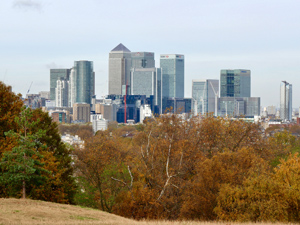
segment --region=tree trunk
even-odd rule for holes
[[[25,199],[26,197],[26,191],[25,184],[25,180],[23,180],[23,187],[22,188],[23,194],[22,198]]]

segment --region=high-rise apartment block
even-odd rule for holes
[[[292,85],[285,81],[282,81],[280,88],[280,118],[283,120],[292,120]]]
[[[60,78],[57,80],[57,84],[55,90],[55,97],[56,107],[68,107],[68,91],[69,93],[68,82],[69,84],[68,80],[67,80],[63,78]]]
[[[184,55],[174,54],[163,54],[161,55],[160,56],[160,66],[162,70],[162,97],[180,98],[184,98]]]
[[[203,80],[193,80],[192,83],[192,96],[193,100],[197,102],[197,107],[193,110],[195,110],[195,114],[201,113],[202,114],[212,113],[216,116],[217,116],[218,110],[218,105],[219,85],[219,80],[207,79]]]

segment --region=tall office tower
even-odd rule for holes
[[[160,66],[162,70],[162,97],[184,98],[184,55],[172,54],[162,54],[164,55],[160,55]]]
[[[197,108],[193,110],[197,110],[196,113],[206,114],[209,113],[214,113],[215,116],[217,116],[218,110],[218,105],[219,85],[219,80],[206,79],[204,80],[193,80],[192,83],[192,98],[197,101]]]
[[[63,78],[61,78],[57,80],[57,84],[55,90],[55,97],[56,107],[68,107],[68,90],[69,92],[68,84],[69,82]]]
[[[108,91],[109,95],[115,94],[116,95],[120,95],[125,94],[125,89],[126,85],[130,85],[130,80],[131,58],[131,54],[130,50],[126,48],[123,44],[120,44],[114,48],[109,54],[109,84]]]
[[[237,69],[235,70],[221,70],[221,76],[220,83],[221,81],[220,88],[221,90],[220,97],[250,97],[251,95],[251,74],[250,70],[245,70]]]
[[[162,88],[161,81],[161,69],[159,68],[132,68],[131,71],[131,90],[130,94],[133,95],[146,95],[146,97],[150,97],[150,95],[153,95],[155,99],[154,100],[154,104],[159,106],[161,110],[161,106],[162,98],[161,92]]]
[[[81,60],[83,61],[75,61],[74,63],[74,67],[70,76],[71,98],[71,102],[84,103],[86,103],[91,104],[91,100],[93,95],[95,95],[95,74],[93,70],[93,62],[91,61]]]
[[[131,67],[134,68],[154,68],[155,66],[154,53],[152,52],[132,52],[131,55]]]
[[[90,104],[86,103],[74,103],[73,106],[73,120],[75,121],[79,121],[90,122]]]
[[[70,69],[50,69],[50,100],[55,100],[55,89],[57,84],[57,80],[60,78],[63,78],[67,80],[69,79]]]
[[[280,118],[284,120],[292,120],[292,85],[285,81],[282,81],[280,88]]]

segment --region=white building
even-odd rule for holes
[[[107,130],[108,126],[108,120],[105,120],[101,114],[94,114],[90,116],[90,117],[92,124],[93,132],[95,133],[100,130],[105,131],[103,130]]]
[[[142,105],[140,108],[140,122],[143,123],[144,119],[147,118],[152,118],[152,112],[150,106],[151,105],[144,104],[146,105]]]

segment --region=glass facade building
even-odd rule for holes
[[[219,80],[205,79],[207,80],[193,80],[192,83],[192,97],[197,103],[197,107],[193,109],[195,114],[201,113],[203,116],[203,114],[212,113],[216,116],[217,116],[218,110],[218,105],[219,85]]]
[[[251,97],[251,74],[250,70],[240,69],[236,69],[234,70],[221,70],[220,77],[220,88],[219,111],[218,115],[222,116],[237,117],[241,116],[252,117],[260,115],[260,97]]]
[[[220,81],[221,82],[220,87],[221,90],[220,97],[251,97],[251,74],[250,70],[236,69],[234,70],[221,70]]]
[[[159,68],[132,68],[131,73],[131,86],[130,84],[131,91],[130,95],[146,95],[146,97],[154,96],[154,104],[159,106],[161,110],[161,88],[162,90],[161,83],[161,69]]]
[[[287,120],[291,121],[292,119],[292,85],[285,81],[283,81],[281,82],[280,91],[280,118],[283,120]]]
[[[70,99],[69,98],[70,106],[72,107],[74,103],[86,103],[91,104],[92,96],[94,96],[95,90],[95,74],[93,70],[93,62],[91,61],[87,61],[84,60],[80,61],[75,61],[74,63],[74,67],[71,72],[69,84],[69,89],[70,89],[69,93]]]
[[[236,117],[241,116],[252,117],[256,115],[260,115],[260,98],[258,97],[246,97],[242,98],[228,97],[220,97],[219,102],[219,116],[223,116]]]
[[[154,53],[152,52],[132,52],[131,55],[131,68],[154,68],[155,66]]]
[[[175,98],[184,98],[184,55],[172,54],[162,54],[164,55],[160,55],[160,67],[162,70],[162,96],[164,97]]]
[[[165,113],[169,113],[167,112],[174,113],[180,113],[178,114],[185,113],[190,113],[192,112],[192,108],[193,102],[192,98],[171,98],[163,97],[162,100],[162,112]]]
[[[70,70],[71,69],[50,69],[50,100],[54,100],[56,99],[55,94],[55,89],[57,84],[57,80],[59,80],[61,78],[68,80],[69,80]]]

